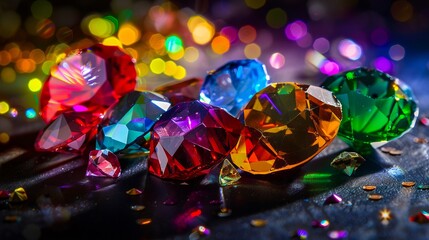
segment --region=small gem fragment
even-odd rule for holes
[[[133,196],[139,195],[142,194],[142,191],[136,188],[133,188],[131,189],[127,191],[126,190],[126,194]]]
[[[299,240],[306,240],[308,237],[308,232],[304,229],[297,229],[292,236],[292,239]]]
[[[332,91],[342,104],[344,117],[339,130],[338,136],[351,145],[358,149],[368,147],[370,143],[377,142],[388,141],[398,137],[410,130],[414,125],[418,115],[418,108],[410,88],[396,78],[380,71],[363,68],[360,68],[329,77],[322,83],[322,87]]]
[[[139,225],[147,225],[151,223],[152,221],[152,219],[148,218],[140,218],[136,220],[136,223]]]
[[[348,237],[348,231],[344,230],[334,230],[336,231],[331,231],[328,233],[328,237],[331,239],[343,239]]]
[[[190,101],[177,104],[163,114],[154,126],[150,144],[150,151],[148,159],[148,168],[150,173],[162,178],[186,181],[208,173],[212,167],[219,163],[228,156],[231,150],[237,143],[240,132],[243,127],[239,120],[233,117],[224,110],[198,101]]]
[[[376,187],[375,185],[366,185],[362,186],[362,189],[366,191],[373,191],[377,188]]]
[[[0,199],[5,199],[9,198],[10,194],[8,191],[4,190],[0,190]]]
[[[226,109],[230,113],[235,116],[239,113],[242,108],[246,105],[253,95],[265,87],[269,78],[264,65],[259,61],[252,59],[243,59],[245,60],[232,61],[227,63],[216,70],[209,73],[206,77],[201,89],[200,96],[201,101],[212,105]]]
[[[429,142],[426,138],[416,137],[412,140],[416,143],[423,144],[425,144]]]
[[[324,205],[332,204],[336,204],[342,202],[342,198],[338,195],[336,194],[332,194],[326,198],[324,202]]]
[[[121,175],[121,170],[119,161],[116,155],[110,151],[106,149],[102,150],[92,150],[89,154],[89,158],[88,165],[86,173],[86,176],[97,177],[107,177],[116,178]]]
[[[14,203],[23,202],[29,199],[24,188],[20,187],[18,188],[17,188],[10,194],[9,201],[10,202]]]
[[[252,221],[251,219],[251,223],[250,221],[251,226],[256,227],[262,227],[266,226],[267,222],[266,220],[262,219],[253,219]]]
[[[401,183],[403,187],[411,187],[415,186],[416,183],[412,181],[405,181]]]
[[[141,211],[145,209],[145,206],[141,205],[132,205],[130,208],[131,210],[136,211]]]
[[[242,112],[240,117],[246,126],[242,131],[237,146],[231,151],[231,158],[234,164],[244,171],[254,174],[266,174],[295,168],[309,161],[333,141],[337,133],[342,118],[341,105],[331,92],[315,86],[286,82],[271,84],[254,95]]]
[[[228,159],[225,159],[222,165],[219,176],[219,184],[222,186],[232,185],[238,181],[241,177],[238,171],[237,170],[231,163]]]
[[[97,149],[108,149],[115,153],[128,148],[139,148],[136,145],[142,146],[143,148],[148,146],[150,134],[150,130],[157,120],[168,110],[171,105],[167,98],[157,93],[148,91],[142,92],[135,91],[129,93],[119,100],[117,104],[108,109],[103,120],[99,125],[96,140]]]
[[[419,184],[417,188],[421,190],[429,190],[429,185],[425,184],[420,184],[420,186]]]
[[[328,220],[324,219],[322,220],[313,220],[312,223],[312,227],[317,228],[325,228],[329,227],[330,223]]]
[[[155,92],[159,93],[168,98],[172,105],[175,105],[182,102],[197,100],[199,99],[199,95],[203,81],[202,79],[198,78],[191,78],[193,79],[186,80],[179,82],[174,82],[166,84],[156,88],[154,91]]]
[[[383,197],[383,195],[377,194],[368,194],[368,199],[370,200],[377,201],[382,199]]]
[[[421,224],[425,224],[429,223],[429,212],[425,211],[422,211],[414,215],[410,216],[409,221]]]
[[[365,160],[362,156],[355,152],[343,152],[334,158],[330,164],[331,166],[335,168],[343,171],[346,175],[351,176],[359,167]]]

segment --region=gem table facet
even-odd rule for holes
[[[178,103],[160,117],[157,123],[154,125],[148,161],[149,172],[162,178],[178,180],[188,180],[208,173],[211,168],[222,161],[236,144],[242,127],[242,125],[239,120],[233,117],[224,110],[198,101]]]
[[[335,168],[343,171],[346,175],[351,176],[359,167],[365,160],[362,156],[355,152],[343,152],[333,159],[330,165]]]
[[[121,172],[120,164],[118,159],[116,155],[109,150],[105,149],[106,150],[92,150],[89,155],[89,160],[87,169],[86,176],[97,177],[107,177],[116,178],[120,176]]]
[[[327,89],[331,90],[342,104],[344,117],[340,127],[339,136],[348,143],[358,148],[374,142],[388,141],[402,135],[414,126],[418,113],[418,108],[410,89],[404,84],[397,79],[385,73],[379,71],[362,68],[357,69],[333,76],[327,78],[321,86]]]
[[[98,44],[86,49],[75,52],[67,57],[51,70],[51,74],[46,81],[41,92],[40,102],[41,116],[46,122],[50,122],[57,116],[65,111],[72,111],[81,112],[88,111],[96,114],[103,113],[109,106],[117,101],[120,97],[133,90],[136,84],[136,72],[132,58],[117,47]]]
[[[243,60],[231,61],[216,70],[209,73],[206,78],[201,89],[200,100],[209,104],[220,107],[225,109],[233,115],[237,115],[244,106],[252,97],[256,93],[265,87],[269,78],[264,65],[259,61],[251,59],[247,59]]]
[[[241,117],[248,128],[243,129],[238,143],[231,153],[231,158],[234,164],[243,170],[255,174],[266,174],[278,171],[290,169],[301,165],[309,161],[329,144],[335,138],[342,117],[340,104],[330,91],[314,86],[292,83],[277,83],[268,86],[256,94],[245,107]]]
[[[97,116],[89,112],[65,112],[60,115],[43,130],[38,136],[35,143],[35,148],[37,151],[66,152],[82,153],[87,148],[89,143],[94,137],[96,133],[96,126],[101,120],[101,116]]]
[[[113,152],[118,152],[135,144],[145,147],[149,136],[149,131],[162,114],[168,110],[171,105],[167,98],[157,93],[148,91],[142,92],[134,91],[126,95],[115,105],[107,111],[105,116],[98,128],[97,138],[97,149],[108,149]]]

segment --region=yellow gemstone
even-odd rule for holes
[[[369,194],[368,197],[369,200],[377,201],[382,199],[383,197],[382,195],[378,194]]]
[[[239,173],[236,169],[231,163],[228,159],[225,159],[222,165],[219,176],[219,183],[222,187],[223,186],[231,185],[238,181],[241,177]]]
[[[139,218],[141,219],[137,219],[136,222],[138,225],[147,225],[151,223],[152,221],[152,219],[148,218]]]
[[[267,221],[263,219],[253,219],[250,224],[254,227],[264,227],[267,223]]]
[[[405,187],[411,187],[415,186],[416,183],[412,181],[404,181],[403,183],[402,181],[402,186]]]
[[[374,185],[366,185],[362,186],[362,189],[366,191],[372,191],[376,189],[376,186]]]
[[[9,202],[22,202],[28,200],[28,197],[24,188],[20,187],[16,189],[10,194]]]
[[[295,168],[309,161],[333,141],[336,135],[342,118],[341,103],[334,97],[330,91],[315,86],[292,83],[275,83],[268,86],[253,96],[244,109],[241,117],[247,127],[243,129],[238,143],[231,153],[231,158],[234,164],[244,171],[254,174],[268,174],[273,172]]]

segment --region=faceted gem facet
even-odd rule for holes
[[[291,83],[276,83],[268,86],[256,94],[245,107],[241,116],[248,129],[243,129],[238,143],[231,153],[232,162],[243,170],[255,174],[266,174],[278,171],[294,168],[307,162],[326,147],[335,138],[342,117],[340,104],[331,92],[315,86]]]
[[[180,180],[187,180],[202,175],[207,174],[211,168],[225,158],[236,144],[242,127],[242,125],[239,120],[233,117],[224,110],[198,101],[178,103],[160,117],[157,123],[154,124],[152,137],[150,145],[150,152],[148,160],[149,171],[153,174],[162,178]]]
[[[116,155],[110,151],[106,149],[102,150],[92,150],[89,154],[89,160],[87,169],[86,176],[99,177],[107,177],[116,178],[120,176],[121,172],[120,164],[118,159]]]
[[[113,152],[118,152],[129,147],[133,147],[137,144],[144,147],[149,139],[149,132],[153,125],[160,117],[171,105],[167,98],[157,93],[148,91],[142,92],[134,91],[126,95],[115,105],[107,111],[105,116],[98,128],[97,138],[97,149],[108,149]]]
[[[418,213],[409,217],[409,219],[411,222],[415,222],[421,224],[425,224],[429,223],[429,212],[425,211],[422,211]]]
[[[90,112],[64,112],[41,131],[36,140],[35,145],[35,149],[38,151],[63,152],[70,152],[81,153],[88,147],[88,143],[93,139],[96,133],[96,126],[101,120],[101,116],[96,116]]]
[[[321,86],[327,89],[331,90],[342,104],[343,110],[343,118],[338,135],[348,143],[356,147],[368,145],[373,142],[388,141],[402,135],[414,126],[418,113],[418,108],[411,92],[411,90],[397,79],[385,73],[379,71],[362,68],[357,69],[333,76],[327,78]]]
[[[20,187],[18,188],[17,188],[11,193],[9,198],[9,202],[22,202],[28,200],[28,197],[24,188]]]
[[[356,170],[365,160],[362,156],[355,152],[345,152],[347,151],[343,152],[333,159],[330,165],[335,168],[343,171],[346,175],[351,176]]]
[[[324,202],[324,205],[333,204],[339,203],[342,202],[342,198],[338,195],[336,194],[332,194],[326,198]]]
[[[219,184],[219,185],[224,186],[232,185],[238,181],[241,177],[238,171],[237,170],[228,159],[225,159],[225,160],[214,167],[210,170],[210,171],[204,178],[201,182],[202,185]]]
[[[203,80],[199,78],[194,78],[186,80],[179,82],[174,82],[166,84],[156,88],[154,91],[163,95],[168,98],[173,105],[182,102],[195,100],[199,99],[199,92],[200,92]]]
[[[102,113],[112,104],[116,102],[120,97],[133,90],[136,84],[136,72],[132,58],[116,47],[98,44],[86,49],[76,52],[67,57],[51,70],[51,74],[46,81],[41,92],[40,102],[41,116],[46,122],[50,122],[57,116],[63,112],[68,111],[74,111],[78,112],[89,111],[97,114]]]
[[[237,115],[244,106],[252,97],[256,93],[265,87],[269,78],[264,65],[257,60],[249,59],[242,60],[231,61],[216,70],[209,73],[206,78],[201,89],[200,100],[202,101],[225,109],[233,115]]]

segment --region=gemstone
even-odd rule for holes
[[[328,237],[331,239],[343,239],[348,237],[348,231],[344,230],[333,230],[335,231],[331,231],[328,233]]]
[[[412,181],[405,181],[400,184],[404,187],[411,187],[415,186],[416,183]]]
[[[326,198],[324,202],[324,205],[332,204],[336,204],[342,202],[342,198],[338,195],[336,194],[332,194]]]
[[[15,202],[13,203],[22,202],[28,200],[28,197],[24,188],[20,187],[18,188],[17,188],[11,193],[9,198],[9,202]]]
[[[339,137],[356,148],[363,149],[373,142],[389,141],[402,135],[414,126],[418,113],[418,108],[411,91],[408,86],[402,83],[397,79],[385,73],[376,70],[372,70],[364,68],[359,68],[348,72],[329,77],[322,83],[322,87],[332,91],[342,104],[344,117],[339,130]]]
[[[250,223],[252,225],[250,226],[257,227],[262,227],[266,226],[267,222],[266,220],[262,219],[252,219]]]
[[[199,94],[203,81],[201,78],[197,78],[190,79],[178,82],[172,82],[158,87],[153,91],[163,95],[168,98],[170,102],[174,105],[179,104],[177,103],[195,100],[199,100]]]
[[[202,86],[200,94],[200,100],[209,104],[223,108],[233,115],[237,115],[244,106],[252,97],[256,93],[265,87],[269,78],[264,65],[259,61],[252,59],[245,59],[243,60],[231,61],[208,74]]]
[[[150,130],[154,124],[164,112],[166,112],[171,105],[167,98],[157,93],[148,91],[143,92],[133,91],[124,96],[116,105],[108,109],[103,120],[98,127],[96,146],[97,149],[108,149],[115,153],[130,147],[133,148],[137,145],[144,147],[148,145],[148,141],[150,136]]]
[[[89,144],[96,134],[96,126],[101,120],[101,116],[97,116],[89,112],[64,112],[44,128],[44,130],[39,133],[35,143],[35,149],[38,151],[63,152],[68,152],[81,153],[86,150]]]
[[[383,195],[377,194],[368,194],[368,199],[370,200],[377,201],[382,199],[383,197]]]
[[[429,185],[425,184],[421,184],[420,186],[419,184],[417,188],[421,190],[429,190]]]
[[[376,189],[376,186],[372,185],[366,185],[362,186],[362,189],[366,191],[372,191]]]
[[[304,229],[297,229],[292,236],[292,239],[300,240],[304,240],[308,238],[308,232]]]
[[[145,209],[145,206],[141,205],[132,205],[130,208],[131,210],[136,211],[141,211]]]
[[[210,229],[204,226],[200,225],[193,229],[190,235],[189,234],[189,239],[192,240],[205,239],[209,237],[211,233]]]
[[[365,160],[362,156],[355,152],[343,152],[334,158],[330,164],[331,166],[335,168],[343,171],[346,175],[351,176],[359,167]]]
[[[126,194],[133,196],[140,195],[142,194],[142,191],[136,188],[133,188],[131,189],[127,191],[126,190]]]
[[[418,213],[409,217],[409,221],[414,222],[421,224],[425,224],[429,223],[429,212],[425,211],[422,211]]]
[[[317,228],[325,228],[329,227],[330,223],[328,220],[324,219],[322,220],[313,220],[312,223],[312,227]]]
[[[0,190],[0,199],[5,199],[9,198],[10,194],[8,191],[4,190]]]
[[[202,185],[218,184],[221,186],[226,186],[235,184],[241,177],[239,173],[236,169],[228,159],[225,159],[224,161],[218,164],[209,171],[209,172],[200,183]]]
[[[268,86],[256,94],[244,108],[241,117],[248,128],[243,129],[238,143],[231,153],[231,158],[234,164],[244,171],[254,174],[265,174],[297,167],[309,161],[333,141],[337,133],[342,117],[340,104],[330,92],[319,87],[301,84],[289,83],[275,83]]]
[[[86,176],[97,177],[107,177],[116,178],[121,175],[121,170],[119,161],[116,155],[112,152],[106,149],[101,150],[92,150],[89,154],[89,158],[88,165],[86,173]]]
[[[188,180],[208,173],[211,168],[222,161],[236,144],[242,127],[242,125],[239,120],[233,117],[224,110],[198,101],[178,103],[165,113],[160,118],[153,128],[152,138],[150,144],[150,152],[148,160],[148,164],[149,172],[159,177],[167,179],[184,180]]]
[[[139,225],[147,225],[151,223],[152,221],[152,219],[148,218],[140,218],[136,220],[136,223]]]
[[[61,113],[67,111],[74,111],[79,112],[88,111],[96,114],[103,113],[111,105],[117,101],[120,97],[133,90],[136,84],[136,72],[133,59],[117,47],[97,44],[89,48],[77,51],[67,57],[51,70],[51,74],[46,81],[42,89],[40,100],[41,117],[48,123]]]

